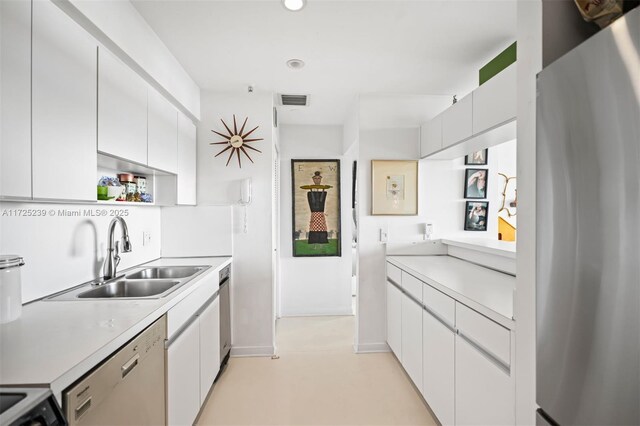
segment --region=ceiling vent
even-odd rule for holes
[[[280,94],[281,105],[286,106],[309,106],[309,95],[294,95]]]

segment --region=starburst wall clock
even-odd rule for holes
[[[254,162],[248,153],[247,149],[260,153],[263,152],[250,145],[252,143],[264,140],[263,138],[257,138],[247,139],[259,126],[256,127],[246,133],[243,133],[249,117],[246,117],[239,131],[238,131],[236,119],[235,115],[233,115],[233,132],[223,119],[220,120],[229,134],[220,133],[214,130],[210,130],[214,133],[226,139],[224,141],[209,143],[212,145],[227,145],[226,147],[214,156],[215,158],[228,151],[230,151],[226,164],[227,167],[234,155],[236,155],[239,167],[242,168],[240,151],[253,163]]]

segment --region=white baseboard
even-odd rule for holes
[[[283,312],[280,317],[282,318],[287,317],[303,317],[326,316],[353,316],[353,312],[350,306],[344,309],[338,310],[331,310],[312,312]]]
[[[274,355],[275,351],[273,346],[247,346],[243,347],[233,346],[231,349],[231,357],[265,357]]]
[[[358,344],[354,345],[355,352],[360,354],[363,353],[373,353],[390,352],[390,349],[386,342],[378,343]]]

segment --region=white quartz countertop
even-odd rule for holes
[[[516,328],[513,317],[513,303],[516,278],[512,276],[450,256],[388,256],[387,261],[451,297],[510,329]]]
[[[0,385],[49,385],[59,399],[60,392],[160,317],[199,286],[203,277],[216,272],[231,262],[231,257],[203,257],[199,258],[163,258],[129,269],[138,269],[142,266],[176,266],[189,265],[210,266],[210,268],[165,297],[158,299],[112,300],[37,301],[24,306],[21,317],[17,320],[0,326]]]

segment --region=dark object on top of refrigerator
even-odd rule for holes
[[[537,402],[542,411],[537,414],[539,424],[582,425],[640,424],[640,166],[640,9],[635,9],[547,67],[538,75],[537,128],[537,255],[536,297],[537,311]]]

